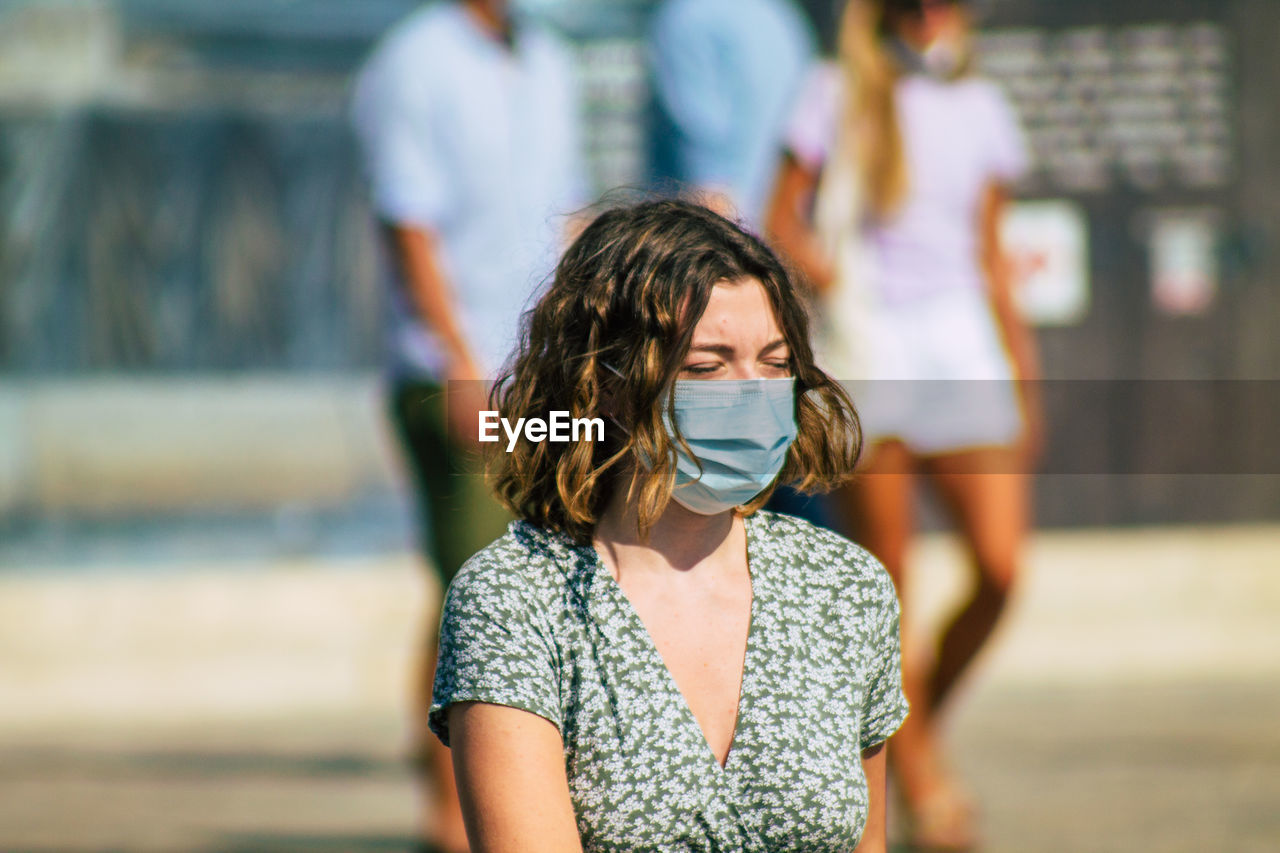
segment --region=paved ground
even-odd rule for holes
[[[90,572],[34,567],[0,572],[0,850],[398,851],[408,849],[414,824],[414,790],[401,756],[406,739],[400,706],[414,614],[430,597],[407,556],[184,566],[161,571],[102,565]],[[1042,535],[1030,553],[1031,570],[1017,610],[952,721],[955,758],[984,802],[988,853],[1280,851],[1280,530],[1275,527]],[[943,540],[931,540],[917,553],[919,590],[926,611],[940,614],[958,586],[954,554]]]
[[[989,853],[1130,853],[1134,851],[1271,853],[1280,848],[1280,733],[1276,724],[1280,686],[1272,685],[1187,685],[1125,689],[986,689],[973,697],[957,727],[958,757],[985,803]],[[7,743],[0,751],[0,848],[5,850],[340,851],[371,853],[408,850],[414,817],[412,787],[398,751],[399,725],[394,718],[367,715],[358,717],[294,719],[211,726],[68,733]]]

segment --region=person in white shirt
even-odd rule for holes
[[[391,331],[387,358],[391,413],[417,488],[425,554],[444,587],[467,557],[503,533],[508,517],[485,488],[474,458],[478,410],[484,407],[485,381],[495,377],[515,343],[520,315],[554,265],[568,217],[587,200],[572,63],[568,51],[550,32],[513,14],[505,0],[455,0],[427,5],[394,27],[377,46],[355,80],[351,114],[377,216],[392,260]],[[467,850],[448,754],[425,731],[435,664],[439,611],[428,615],[413,714],[425,768],[435,784],[425,806],[424,826],[439,849]]]
[[[912,528],[913,474],[923,472],[941,496],[970,548],[976,573],[974,591],[933,644],[912,649],[910,627],[904,629],[904,684],[914,712],[892,742],[889,756],[911,820],[914,843],[931,848],[966,848],[976,836],[973,806],[941,756],[939,718],[959,678],[993,631],[1017,576],[1029,515],[1027,464],[1039,442],[1038,365],[1032,336],[1013,306],[1009,272],[997,237],[1007,187],[1028,165],[1023,138],[1011,108],[995,85],[971,74],[967,4],[953,0],[849,0],[841,23],[838,62],[815,69],[796,104],[767,224],[777,243],[804,272],[816,293],[820,366],[851,384],[869,450],[859,478],[835,493],[834,507],[845,529],[883,561],[904,594],[905,553]],[[902,623],[908,627],[914,611],[905,598]]]

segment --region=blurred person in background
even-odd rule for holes
[[[577,102],[569,53],[547,30],[514,15],[505,0],[454,0],[424,7],[388,32],[359,73],[354,88],[352,117],[371,187],[372,203],[394,263],[389,375],[391,415],[417,490],[424,553],[444,590],[463,561],[502,533],[509,518],[487,490],[475,458],[478,410],[484,408],[485,380],[495,376],[515,342],[519,316],[539,279],[553,268],[567,214],[586,201],[584,165],[580,158]],[[427,614],[413,712],[419,767],[427,782],[424,818],[428,849],[467,850],[449,754],[425,730],[437,653],[439,610]]]
[[[971,552],[976,575],[971,595],[934,641],[911,648],[911,603],[904,600],[904,684],[913,712],[892,743],[892,766],[913,842],[927,848],[964,849],[976,842],[975,804],[947,764],[940,741],[940,715],[960,678],[995,628],[1015,581],[1029,521],[1029,479],[1024,472],[1039,443],[1038,367],[1033,338],[1013,306],[1009,273],[998,239],[1007,186],[1027,167],[1024,139],[1010,106],[996,86],[971,74],[970,11],[966,3],[941,0],[850,0],[841,19],[838,62],[817,67],[806,81],[787,132],[786,149],[767,223],[780,248],[797,263],[815,290],[822,367],[853,384],[869,447],[860,475],[833,495],[833,509],[844,529],[883,561],[904,597],[906,549],[913,526],[913,482],[920,473],[935,487]]]
[[[775,178],[782,131],[797,92],[815,55],[814,37],[807,17],[791,0],[663,0],[655,12],[648,35],[647,56],[653,96],[650,143],[652,177],[661,189],[665,183],[698,191],[702,202],[758,228]]]

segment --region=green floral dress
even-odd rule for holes
[[[745,520],[753,599],[736,728],[725,766],[720,766],[636,611],[593,549],[522,521],[475,556],[461,570],[447,593],[430,725],[446,745],[449,741],[445,710],[453,702],[480,701],[523,709],[550,720],[560,730],[573,806],[584,851],[850,851],[858,844],[866,820],[868,796],[859,754],[891,736],[908,711],[901,687],[897,600],[891,580],[873,556],[844,538],[788,516],[761,511]]]

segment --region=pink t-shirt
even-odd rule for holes
[[[905,147],[908,188],[904,202],[887,222],[866,217],[862,236],[876,268],[875,291],[886,304],[899,304],[961,288],[983,288],[978,255],[978,220],[984,188],[992,181],[1010,182],[1021,175],[1029,165],[1025,140],[1011,106],[994,83],[973,76],[948,83],[918,73],[900,78],[896,94],[897,112]],[[838,67],[827,62],[814,68],[802,89],[786,133],[787,147],[802,164],[816,171],[822,167],[834,144],[842,103],[843,81]]]

